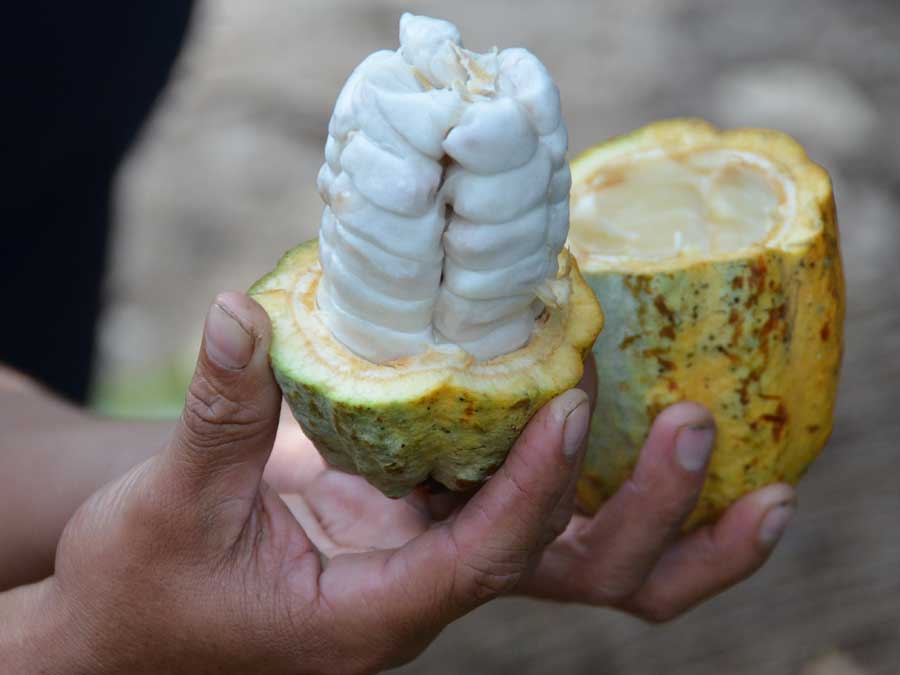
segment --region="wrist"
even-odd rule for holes
[[[3,664],[0,668],[0,672],[52,672],[56,673],[83,672],[90,670],[90,654],[85,641],[80,638],[76,618],[67,610],[53,576],[43,581],[15,588],[0,594],[0,652],[3,656]]]

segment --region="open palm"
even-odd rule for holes
[[[435,521],[445,516],[464,500],[464,496],[449,494],[432,494],[422,487],[403,499],[389,499],[363,479],[328,466],[284,406],[272,455],[265,471],[265,480],[279,492],[313,543],[323,555],[329,558],[345,553],[397,548],[427,530]]]

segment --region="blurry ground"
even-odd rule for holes
[[[218,289],[244,288],[271,267],[282,251],[314,234],[322,206],[314,187],[332,104],[346,75],[369,51],[396,46],[398,17],[404,9],[455,20],[469,47],[526,46],[543,58],[560,85],[573,152],[652,120],[677,115],[701,115],[722,126],[774,126],[797,136],[834,176],[848,280],[847,348],[834,437],[801,489],[801,514],[771,563],[751,581],[669,626],[651,627],[607,611],[510,600],[492,604],[450,628],[408,673],[615,673],[718,674],[803,673],[807,675],[900,674],[900,252],[900,5],[890,0],[727,0],[626,0],[398,2],[391,0],[210,0],[197,13],[193,35],[166,98],[120,177],[117,204],[118,221],[96,391],[99,406],[119,413],[164,414],[177,410],[207,304]]]

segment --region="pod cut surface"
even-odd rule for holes
[[[454,490],[465,490],[484,480],[499,466],[527,422],[543,404],[580,381],[584,361],[601,329],[603,317],[596,299],[566,251],[560,255],[558,279],[560,291],[555,302],[547,304],[525,348],[482,362],[456,347],[438,348],[383,364],[375,364],[354,354],[334,337],[325,324],[315,299],[322,273],[315,240],[292,249],[281,260],[275,270],[255,284],[249,293],[266,309],[273,323],[272,367],[286,399],[304,431],[331,465],[363,476],[388,496],[400,497],[430,478]]]
[[[573,162],[569,245],[606,315],[606,328],[595,346],[600,393],[591,431],[589,453],[579,485],[579,500],[594,510],[628,478],[654,417],[666,406],[682,400],[696,401],[710,408],[717,422],[717,440],[704,489],[687,529],[712,520],[739,497],[767,483],[798,480],[829,438],[842,350],[844,291],[835,209],[830,178],[793,139],[775,131],[750,129],[721,131],[700,120],[673,120],[656,123],[588,150]]]

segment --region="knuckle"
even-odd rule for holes
[[[481,555],[468,557],[459,566],[457,576],[459,580],[458,588],[462,589],[463,601],[467,604],[479,605],[512,591],[518,584],[526,568],[527,557],[520,552],[497,552],[489,556]]]
[[[233,400],[219,387],[205,377],[199,376],[193,379],[188,390],[186,402],[186,408],[198,424],[214,424],[220,420],[226,420],[240,415],[242,406]]]
[[[504,468],[509,484],[515,494],[515,498],[522,500],[530,499],[534,496],[532,487],[523,481],[521,476],[516,472]],[[520,464],[527,468],[531,469],[525,460],[520,460]]]
[[[505,480],[511,501],[522,504],[532,504],[543,500],[544,495],[540,494],[540,485],[534,485],[534,481],[530,481],[526,478],[535,474],[533,464],[525,457],[520,456],[515,458],[514,462],[508,462],[503,464],[500,469],[500,474]]]
[[[197,377],[192,382],[187,392],[182,419],[184,426],[198,445],[204,445],[204,439],[216,439],[226,432],[231,439],[239,440],[244,437],[253,437],[259,432],[264,424],[262,417],[254,407],[238,400],[232,395],[218,387],[205,378]],[[210,444],[217,445],[217,440]]]
[[[659,484],[644,476],[635,475],[624,483],[621,489],[625,491],[627,502],[635,504],[631,508],[640,509],[653,516],[654,521],[661,530],[669,531],[678,527],[691,511],[696,503],[699,492],[699,487],[686,491],[671,485]]]
[[[728,555],[728,551],[724,550],[719,541],[716,540],[714,528],[708,527],[695,532],[692,542],[692,555],[699,565],[709,569],[715,569],[722,564],[724,560]]]
[[[652,487],[646,479],[642,475],[634,474],[621,485],[620,490],[629,502],[633,501],[637,502],[646,501],[650,499],[652,495]]]
[[[630,559],[617,561],[601,559],[594,561],[589,568],[584,580],[590,591],[590,595],[595,598],[597,603],[612,606],[621,606],[630,602],[640,590],[646,579],[644,572],[637,568]]]
[[[503,572],[495,569],[470,566],[467,572],[467,599],[475,604],[481,604],[511,591],[518,581],[519,574],[515,572]]]

